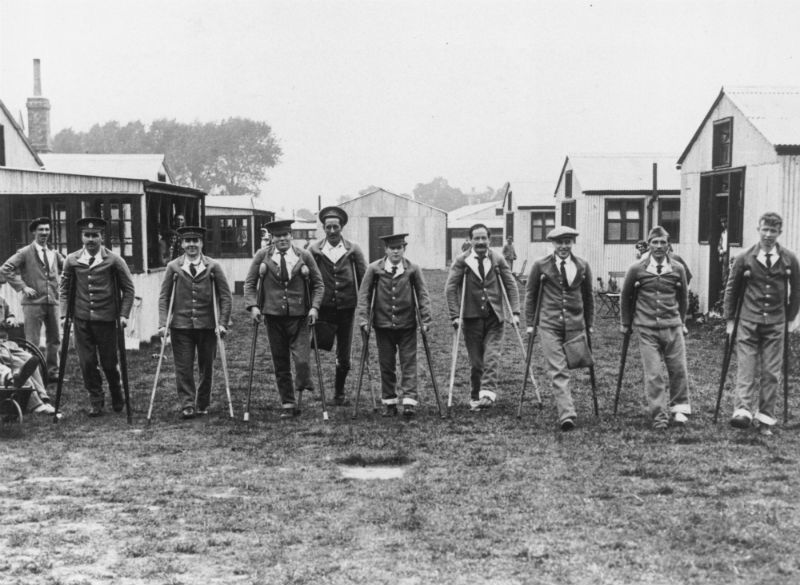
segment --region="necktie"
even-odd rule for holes
[[[770,253],[766,253],[766,266],[767,268],[771,268],[772,264],[771,257],[772,254]]]
[[[478,264],[479,274],[482,281],[485,281],[485,271],[483,262],[484,258],[484,256],[480,255],[478,255],[477,260],[478,260]]]
[[[89,266],[92,266],[96,258],[96,256],[90,256],[88,263]]]
[[[40,260],[42,263],[42,265],[46,274],[50,271],[48,266],[46,253],[45,249],[41,249],[41,255]]]
[[[197,269],[195,264],[194,263],[190,263],[190,272],[193,277],[195,277],[197,273]]]
[[[663,267],[664,266],[660,263],[659,262],[656,266],[657,274],[661,274]]]
[[[392,277],[394,278],[397,273],[398,269],[397,265],[393,265],[391,269]]]
[[[280,274],[281,280],[285,281],[285,282],[289,280],[288,270],[285,258],[285,252],[280,252]]]
[[[564,288],[568,286],[568,281],[565,266],[566,261],[562,259],[560,263],[560,271],[563,284]]]

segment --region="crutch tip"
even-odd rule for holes
[[[323,421],[328,421],[329,419],[329,417],[327,411],[326,411],[324,412],[323,413]]]
[[[245,414],[244,412],[243,421],[245,422],[249,422],[250,418],[249,414],[247,411]]]

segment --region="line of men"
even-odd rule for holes
[[[256,253],[245,281],[245,305],[254,322],[265,319],[283,418],[299,416],[302,392],[314,390],[309,367],[311,325],[336,340],[335,405],[348,405],[345,391],[353,329],[356,322],[365,337],[372,327],[376,332],[384,416],[396,416],[401,398],[405,417],[413,417],[418,403],[416,343],[417,327],[427,330],[431,322],[429,294],[420,267],[405,257],[407,233],[384,236],[386,256],[368,266],[360,247],[341,235],[349,217],[343,209],[332,205],[319,213],[326,237],[305,250],[291,244],[291,220],[267,223],[272,243]],[[38,218],[29,224],[34,241],[11,257],[2,267],[2,274],[23,297],[26,339],[38,345],[42,323],[46,326],[48,381],[58,373],[59,320],[63,323],[72,288],[77,351],[92,416],[102,415],[104,403],[100,365],[108,382],[114,412],[123,408],[115,335],[127,323],[133,300],[133,284],[126,262],[103,246],[105,222],[97,217],[78,220],[83,246],[65,259],[48,247],[50,219]],[[786,336],[800,309],[800,267],[794,254],[777,243],[783,220],[773,212],[758,218],[759,242],[737,257],[730,270],[725,297],[726,330],[729,336],[738,325],[736,400],[731,425],[737,428],[757,427],[764,435],[776,424],[775,405]],[[648,413],[655,429],[687,424],[691,411],[685,344],[688,285],[685,264],[669,253],[669,234],[658,225],[647,234],[648,252],[627,270],[621,293],[621,333],[638,332]],[[217,340],[228,333],[232,303],[230,288],[220,264],[202,253],[205,228],[185,226],[178,229],[183,254],[167,264],[159,299],[160,334],[170,331],[182,417],[189,418],[208,413]],[[444,291],[453,328],[463,331],[470,364],[470,411],[490,409],[497,400],[500,356],[507,312],[514,327],[519,326],[520,302],[516,281],[506,258],[489,249],[490,229],[478,223],[469,230],[470,247],[452,262]],[[528,335],[537,329],[562,431],[574,430],[578,418],[569,387],[571,354],[593,330],[594,300],[590,265],[572,252],[578,231],[562,225],[548,233],[554,252],[534,262],[527,280],[525,303]],[[13,382],[28,362],[23,356],[9,366]],[[43,383],[37,397],[44,406],[50,401]],[[196,386],[193,372],[196,357],[201,376]],[[399,356],[400,383],[395,368]]]

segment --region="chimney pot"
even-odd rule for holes
[[[38,97],[42,95],[41,82],[41,78],[40,59],[34,59],[34,96]]]

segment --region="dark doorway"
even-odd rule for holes
[[[390,235],[393,233],[393,217],[373,217],[369,218],[369,262],[374,262],[384,257],[384,248],[383,243],[380,239],[381,236]]]

